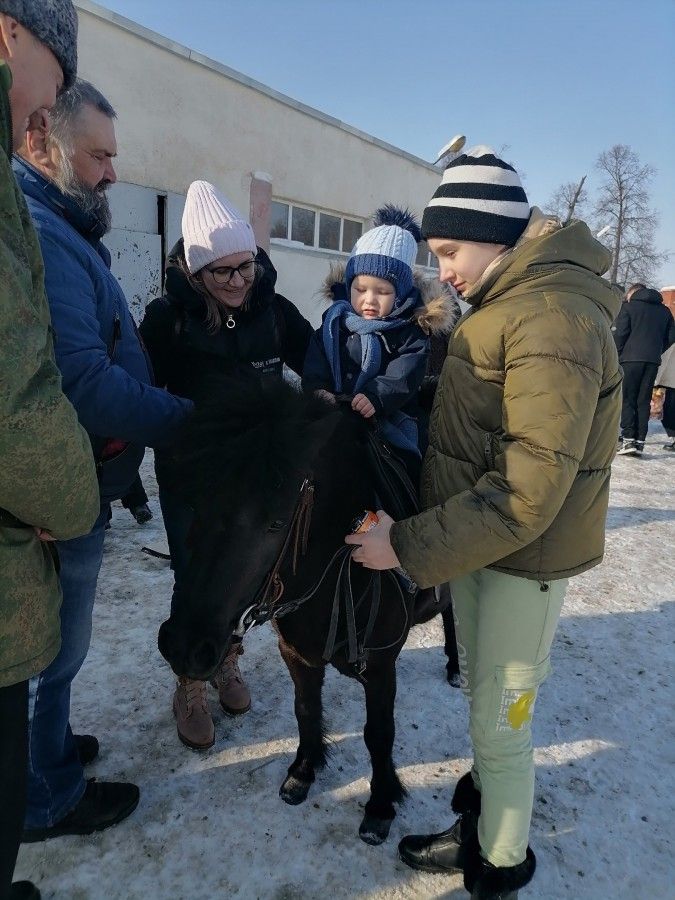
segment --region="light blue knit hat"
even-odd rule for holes
[[[364,234],[356,243],[346,266],[345,281],[348,293],[355,277],[359,275],[369,275],[389,281],[395,287],[397,300],[405,298],[413,286],[413,270],[421,237],[420,228],[414,216],[408,211],[388,204],[377,210],[374,217],[375,227]]]

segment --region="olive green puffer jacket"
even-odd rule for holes
[[[603,555],[610,472],[617,440],[622,378],[610,326],[620,308],[620,298],[600,276],[609,267],[609,255],[582,221],[563,227],[535,210],[519,244],[495,261],[465,298],[474,307],[460,321],[451,338],[431,416],[430,443],[422,474],[423,513],[392,526],[391,542],[404,567],[421,587],[436,585],[486,566],[513,575],[542,581],[572,576],[599,563]]]

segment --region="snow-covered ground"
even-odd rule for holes
[[[140,553],[143,544],[163,542],[163,535],[150,459],[143,469],[155,518],[142,528],[117,504],[108,536],[96,610],[92,649],[72,692],[74,729],[98,735],[103,749],[90,774],[139,783],[142,795],[138,810],[121,825],[95,836],[63,838],[21,848],[16,876],[35,879],[46,898],[77,900],[210,900],[216,898],[465,898],[460,878],[419,875],[398,862],[395,848],[402,834],[446,828],[452,819],[448,804],[456,781],[468,766],[465,699],[445,682],[440,623],[414,629],[400,658],[395,759],[411,794],[394,823],[388,843],[370,848],[356,836],[371,770],[361,734],[365,714],[360,685],[330,672],[324,698],[334,746],[332,764],[319,778],[303,807],[287,807],[276,794],[297,744],[291,683],[268,625],[249,634],[242,665],[253,692],[252,712],[236,721],[225,716],[211,696],[217,731],[216,746],[200,755],[178,743],[170,703],[173,679],[155,644],[158,626],[167,615],[171,580],[168,564]],[[537,783],[531,840],[539,859],[538,874],[524,897],[651,900],[675,897],[672,837],[674,782],[673,692],[672,687],[675,593],[675,457],[660,450],[665,435],[654,425],[644,459],[618,458],[615,464],[605,563],[571,583],[554,650],[554,674],[542,689],[535,716]]]

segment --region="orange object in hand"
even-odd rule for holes
[[[362,514],[355,519],[352,524],[351,529],[351,534],[364,534],[368,532],[380,522],[377,514],[369,510],[365,510]]]
[[[379,518],[374,511],[366,510],[354,520],[351,527],[351,534],[366,534],[374,527],[379,524]],[[407,591],[414,595],[417,593],[418,589],[417,585],[408,573],[401,567],[397,567],[392,570],[401,578]]]

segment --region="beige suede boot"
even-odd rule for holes
[[[173,711],[176,718],[178,736],[183,743],[192,749],[200,750],[210,748],[215,742],[215,730],[213,720],[208,706],[207,693],[207,682],[194,680],[181,677],[177,684],[173,700]]]
[[[238,657],[244,653],[241,642],[233,642],[225,658],[221,667],[214,677],[211,683],[218,691],[221,706],[225,712],[231,715],[240,715],[248,712],[251,706],[251,698],[248,686],[244,680],[238,665]]]

